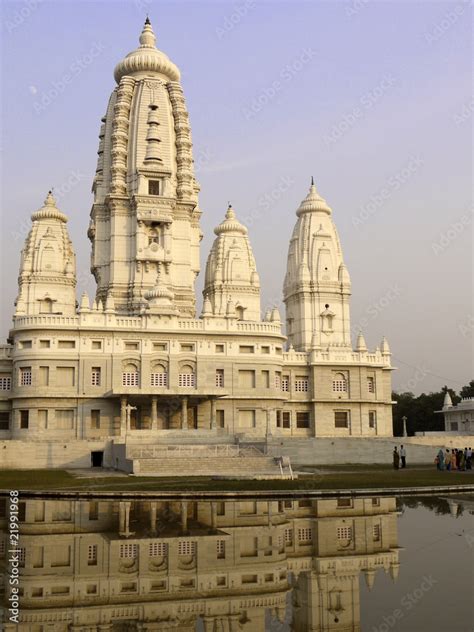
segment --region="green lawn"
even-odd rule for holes
[[[63,470],[0,470],[0,490],[16,489],[20,490],[53,491],[57,490],[126,491],[200,491],[281,490],[324,490],[411,487],[428,486],[474,485],[474,472],[440,472],[433,468],[420,466],[402,471],[395,471],[388,466],[370,467],[355,465],[338,469],[322,467],[316,472],[311,472],[301,475],[296,481],[278,480],[215,480],[203,477],[190,478],[112,477],[103,477],[78,478]]]

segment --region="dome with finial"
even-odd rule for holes
[[[246,235],[248,231],[246,227],[240,223],[236,216],[235,212],[231,205],[229,204],[225,217],[224,221],[220,224],[214,229],[214,233],[217,235],[224,233],[233,233],[242,235]]]
[[[180,73],[177,67],[168,57],[165,53],[156,48],[156,38],[148,16],[139,39],[140,45],[138,48],[128,54],[116,67],[114,71],[114,76],[117,83],[119,83],[121,78],[126,75],[142,74],[151,72],[164,75],[169,81],[179,81],[180,77]]]
[[[45,219],[56,219],[65,223],[69,222],[67,216],[58,209],[56,205],[56,201],[50,189],[46,197],[42,208],[32,214],[31,217],[32,221],[35,221]]]
[[[330,215],[332,212],[325,199],[322,198],[318,192],[314,183],[314,179],[312,176],[310,189],[305,199],[301,203],[296,213],[299,218],[303,213],[308,213],[321,212],[326,213]]]

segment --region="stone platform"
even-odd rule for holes
[[[289,479],[294,478],[289,459],[282,459],[277,456],[267,456],[264,452],[253,446],[241,446],[229,443],[222,444],[214,443],[158,443],[146,445],[129,442],[112,446],[117,469],[139,476],[183,477],[200,476],[221,478],[226,477],[248,479]]]

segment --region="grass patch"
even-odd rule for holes
[[[376,468],[354,465],[350,471],[335,471],[331,468],[320,468],[318,472],[309,472],[300,476],[298,480],[215,480],[208,477],[182,478],[162,477],[103,477],[77,478],[63,470],[0,470],[0,490],[4,490],[71,491],[75,490],[108,491],[148,491],[152,492],[169,491],[195,492],[204,491],[222,491],[313,490],[362,489],[380,487],[387,488],[406,487],[474,485],[474,471],[466,472],[441,472],[431,467],[395,471],[389,467],[381,466]]]

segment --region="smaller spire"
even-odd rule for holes
[[[357,339],[356,347],[356,351],[362,352],[366,352],[367,351],[367,347],[364,336],[363,336],[362,332],[359,332]]]
[[[443,404],[443,408],[448,408],[453,406],[452,400],[450,395],[449,391],[446,391]]]
[[[203,302],[202,317],[209,317],[213,315],[212,308],[212,304],[209,298],[208,294],[206,294]]]
[[[311,186],[314,186],[315,182],[314,184],[314,176],[311,176]]]
[[[385,336],[382,339],[380,347],[381,349],[382,354],[384,354],[388,355],[392,352],[390,352],[390,348],[387,340]]]
[[[142,48],[156,48],[156,38],[148,16],[147,17],[144,26],[139,39],[141,49]]]
[[[44,206],[56,206],[56,201],[53,195],[53,189],[51,188],[48,192],[48,193],[44,201]]]

